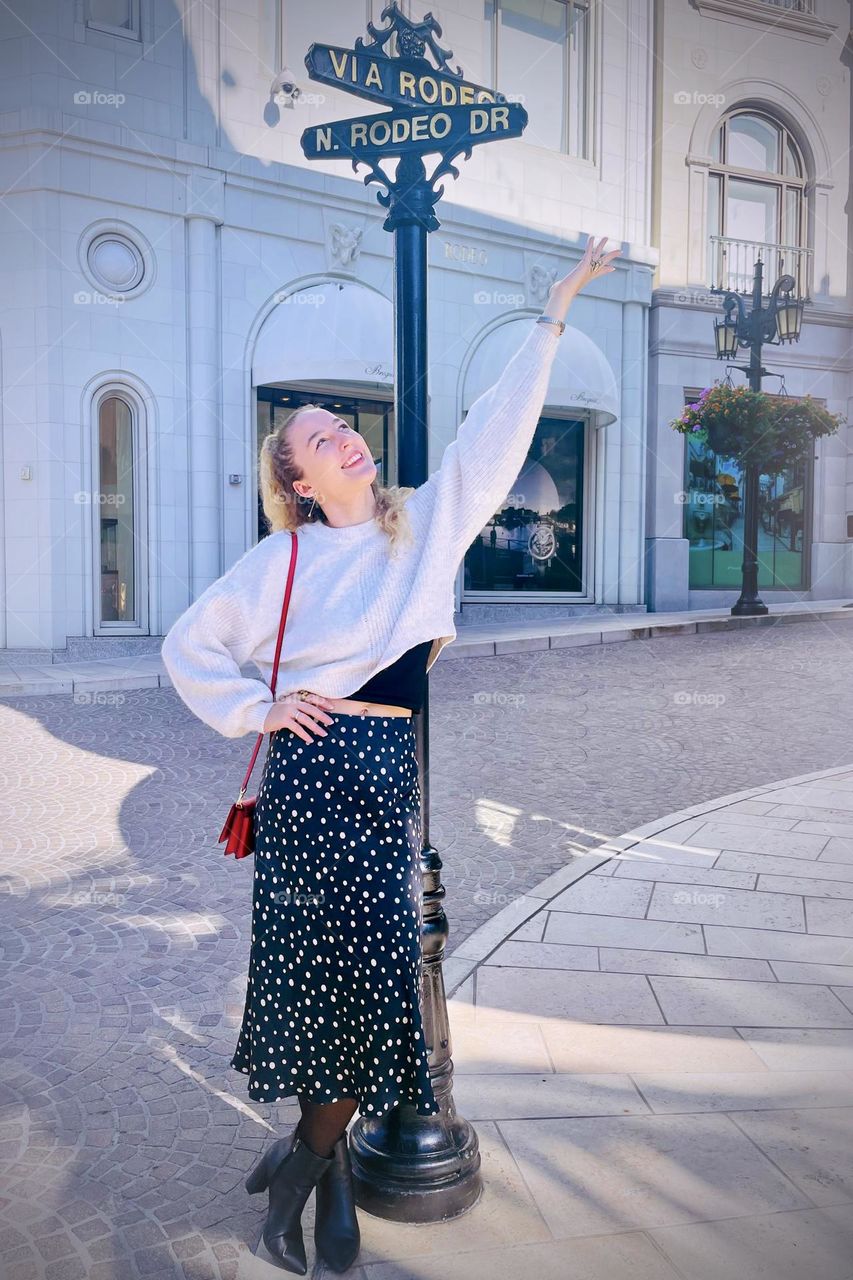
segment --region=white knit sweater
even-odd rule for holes
[[[390,557],[388,537],[374,519],[341,528],[313,522],[298,528],[298,553],[276,687],[278,695],[304,688],[332,698],[347,697],[413,645],[432,639],[427,671],[456,633],[453,620],[455,575],[469,545],[509,494],[526,457],[543,406],[559,335],[556,326],[530,321],[528,334],[494,386],[477,398],[434,473],[410,495],[405,505],[415,540]],[[227,738],[261,732],[272,702],[269,683],[291,550],[291,533],[279,530],[250,549],[179,617],[164,638],[161,656],[178,695],[198,718]],[[251,662],[263,679],[244,676],[239,669]]]

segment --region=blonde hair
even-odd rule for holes
[[[302,479],[295,461],[288,428],[298,414],[306,410],[325,407],[310,402],[297,407],[264,439],[260,452],[260,482],[263,510],[271,532],[294,531],[302,525],[312,523],[327,523],[318,502],[297,493],[293,487],[293,481]],[[375,520],[388,536],[394,554],[402,541],[413,542],[413,537],[405,505],[406,498],[415,490],[409,486],[381,486],[375,478],[371,485],[376,502]]]

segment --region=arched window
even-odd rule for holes
[[[800,150],[790,130],[758,111],[738,110],[724,118],[713,135],[708,191],[709,264],[712,286],[747,292],[752,286],[754,264],[760,252],[764,266],[765,292],[769,292],[779,274],[793,274],[803,295],[808,293],[806,234],[805,167]]]
[[[93,497],[95,565],[95,628],[98,633],[139,632],[147,626],[147,618],[144,564],[144,507],[143,458],[138,417],[131,399],[108,391],[97,404]]]

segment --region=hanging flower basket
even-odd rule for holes
[[[845,421],[842,415],[829,412],[811,397],[772,396],[743,386],[734,387],[727,383],[718,383],[702,391],[696,402],[686,405],[681,414],[669,424],[680,433],[703,442],[719,457],[732,458],[742,466],[758,465],[762,473],[774,474],[802,460],[818,437],[834,434]]]

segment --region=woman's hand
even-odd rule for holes
[[[313,731],[323,736],[327,736],[326,730],[322,729],[319,725],[333,723],[333,718],[320,708],[324,707],[331,708],[332,704],[331,700],[319,694],[309,693],[303,698],[297,693],[288,693],[274,703],[264,722],[264,732],[272,732],[284,728],[289,729],[309,744],[315,740],[306,729]]]
[[[619,248],[606,253],[602,252],[609,237],[603,236],[597,245],[593,236],[590,235],[583,256],[577,265],[568,275],[554,283],[550,288],[548,300],[543,313],[557,319],[563,319],[574,296],[593,279],[597,279],[615,269],[610,263],[622,252]],[[596,267],[592,265],[596,262],[601,263]]]

